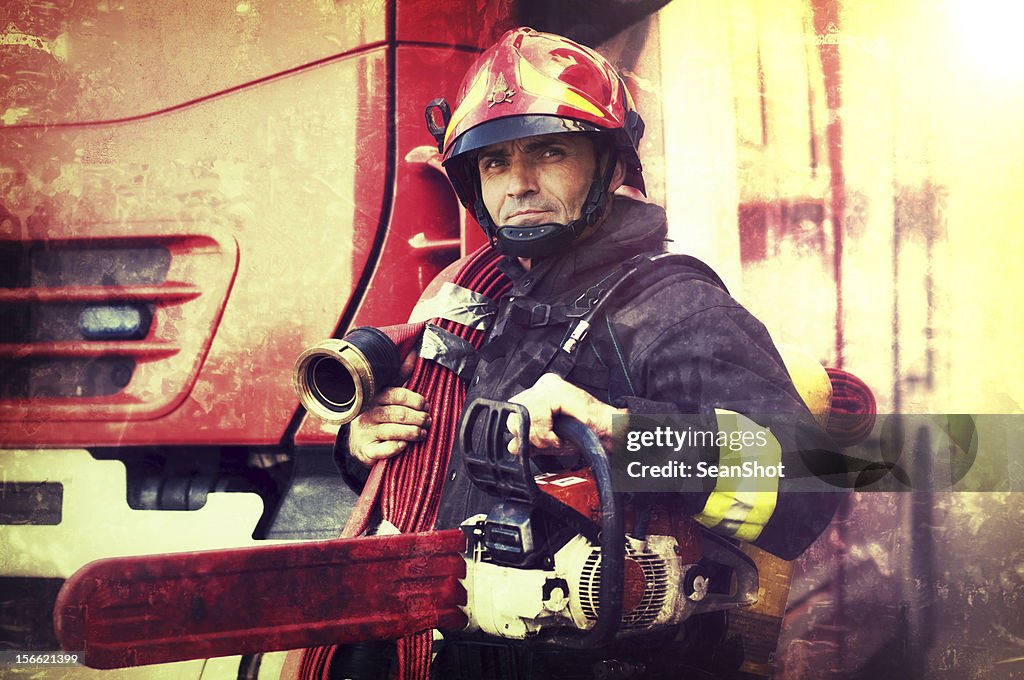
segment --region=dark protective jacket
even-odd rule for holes
[[[601,400],[636,414],[713,414],[715,408],[746,414],[791,414],[803,431],[800,444],[791,439],[781,440],[786,471],[802,469],[801,460],[812,449],[831,447],[795,390],[783,362],[764,326],[721,288],[684,267],[668,265],[660,272],[630,280],[608,305],[606,313],[595,321],[574,368],[565,378]],[[616,196],[609,216],[597,229],[565,253],[535,261],[528,272],[511,258],[501,264],[513,282],[512,291],[499,302],[497,317],[480,352],[481,358],[468,386],[467,403],[477,396],[506,400],[533,385],[545,367],[537,361],[563,340],[569,322],[549,312],[571,304],[581,293],[634,255],[664,250],[667,234],[666,215],[660,207]],[[787,493],[784,479],[766,524],[759,528],[756,544],[789,560],[798,554],[828,525],[840,497],[834,493]],[[457,446],[448,468],[436,526],[450,529],[476,513],[487,512],[497,500],[470,482]],[[707,516],[716,481],[708,477],[699,491],[678,495],[679,511]],[[722,533],[737,535],[726,520],[714,528]],[[715,513],[725,512],[718,497]]]

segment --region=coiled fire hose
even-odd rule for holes
[[[875,424],[877,411],[876,400],[870,387],[861,379],[849,372],[834,368],[825,369],[830,380],[833,392],[830,413],[826,430],[840,447],[852,447],[864,441],[870,434]]]
[[[428,429],[426,438],[407,447],[402,454],[379,462],[373,467],[359,500],[342,533],[343,538],[358,536],[365,530],[372,510],[377,505],[384,519],[403,533],[431,530],[436,518],[446,470],[460,415],[465,401],[466,387],[455,372],[433,361],[419,357],[404,387],[425,396],[433,425]],[[451,280],[454,284],[494,301],[511,287],[511,282],[496,266],[501,256],[488,245],[461,260]],[[402,680],[426,680],[429,676],[432,641],[431,630],[397,641],[398,677]],[[337,645],[304,650],[297,676],[303,680],[327,680]],[[464,341],[474,348],[480,348],[487,329],[476,329],[444,318],[435,318],[428,322]],[[406,344],[411,334],[419,335],[425,324],[398,326],[392,339],[398,347]]]

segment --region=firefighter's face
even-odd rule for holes
[[[534,136],[491,145],[482,149],[477,158],[483,201],[491,217],[499,226],[531,226],[548,223],[566,224],[579,217],[595,173],[596,160],[593,142],[583,135],[563,133]]]

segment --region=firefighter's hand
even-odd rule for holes
[[[363,411],[349,426],[348,446],[350,454],[363,465],[372,466],[376,461],[394,456],[405,450],[409,443],[422,440],[431,424],[427,402],[422,395],[402,387],[390,387],[379,392],[370,407]],[[416,358],[416,352],[411,352],[404,360],[399,379],[404,382],[411,374]]]
[[[613,436],[613,415],[627,413],[626,409],[618,409],[599,400],[553,373],[546,373],[530,388],[513,397],[510,401],[526,407],[530,415],[530,425],[529,440],[534,448],[549,450],[544,453],[558,453],[557,449],[567,449],[567,444],[563,444],[552,430],[554,416],[562,415],[571,416],[590,428],[599,438],[607,451],[611,451]],[[508,418],[508,429],[515,435],[519,426],[519,418],[513,414]],[[507,447],[510,453],[517,455],[520,449],[518,438],[514,437]]]

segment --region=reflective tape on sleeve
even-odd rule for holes
[[[432,361],[452,371],[461,377],[463,373],[471,363],[476,350],[470,343],[447,331],[429,323],[424,328],[419,354],[421,358]]]
[[[436,295],[427,299],[421,299],[416,305],[409,318],[410,324],[437,319],[443,319],[464,325],[475,330],[487,329],[496,312],[496,307],[493,301],[485,296],[450,282],[445,282],[440,287]]]
[[[701,513],[694,517],[698,522],[717,533],[749,542],[757,539],[774,512],[778,498],[779,478],[770,476],[750,477],[719,477]],[[720,447],[720,460],[734,464],[746,461],[755,461],[767,468],[778,465],[782,459],[781,445],[768,429],[740,414],[722,409],[715,409],[719,433],[744,432],[764,432],[766,436],[766,445],[745,448],[738,452],[729,450],[727,446]]]

